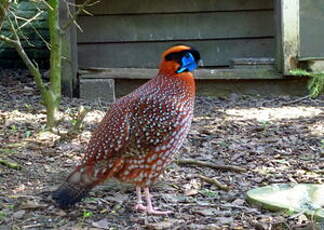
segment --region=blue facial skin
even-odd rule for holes
[[[197,68],[197,65],[195,60],[192,54],[188,52],[187,54],[186,52],[186,55],[182,57],[181,62],[182,63],[180,68],[175,72],[177,73],[181,73],[185,71],[192,71]]]

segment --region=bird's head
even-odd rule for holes
[[[173,46],[165,51],[162,55],[162,60],[160,66],[160,72],[164,74],[179,75],[183,75],[183,73],[186,73],[191,72],[197,68],[200,60],[200,54],[198,51],[191,47],[186,45],[175,45],[177,46]]]

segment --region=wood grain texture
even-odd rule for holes
[[[290,77],[286,79],[268,80],[230,80],[226,79],[224,80],[220,79],[210,80],[199,80],[196,82],[197,86],[197,92],[196,90],[198,96],[217,96],[226,97],[234,93],[239,94],[259,95],[266,96],[279,96],[288,95],[303,96],[307,95],[307,79],[302,79],[298,77]],[[121,79],[115,81],[116,91],[116,98],[126,95],[146,82],[145,80],[135,80]]]
[[[276,50],[277,48],[276,57],[276,63],[278,70],[286,75],[290,75],[290,70],[297,68],[297,59],[299,52],[299,43],[300,45],[299,36],[299,0],[275,0],[276,4],[276,17],[276,39],[277,37],[276,45],[277,43]]]
[[[272,69],[231,69],[225,68],[227,69],[199,69],[195,71],[195,78],[198,79],[208,80],[219,79],[282,79],[282,75],[281,75]],[[80,79],[128,79],[133,80],[146,79],[150,79],[158,74],[158,69],[129,68],[103,68],[101,69],[83,70],[79,71]]]
[[[256,11],[254,12],[223,12],[203,13],[181,14],[166,14],[144,15],[127,15],[99,16],[92,17],[90,16],[83,16],[79,17],[78,21],[84,32],[78,32],[78,43],[85,43],[108,42],[121,42],[148,41],[171,40],[206,39],[238,38],[257,37],[265,37],[274,36],[273,11]]]
[[[323,28],[324,22],[324,0],[311,0],[313,1],[305,0],[300,0],[300,55],[302,58],[309,57],[324,57],[324,32]]]
[[[181,41],[173,41],[171,42],[154,42],[132,43],[118,43],[96,44],[80,44],[78,47],[78,55],[79,65],[81,68],[96,67],[119,68],[117,67],[128,68],[134,67],[139,68],[156,68],[160,61],[160,54],[167,48]],[[203,61],[204,67],[225,66],[230,65],[230,58],[251,57],[274,57],[274,39],[268,39],[246,39],[224,40],[189,41],[183,42],[194,47],[200,51]]]
[[[62,56],[64,57],[62,60],[62,71],[61,69],[62,77],[61,81],[62,83],[62,94],[69,97],[73,97],[74,93],[77,87],[77,72],[78,68],[77,49],[77,37],[76,28],[73,24],[65,30],[62,36]],[[60,4],[60,25],[62,29],[68,21],[71,20],[69,13],[73,14],[75,9],[72,7],[76,1],[73,0],[67,0],[71,5],[68,9],[66,4]]]
[[[186,12],[216,11],[227,11],[248,10],[269,9],[273,9],[273,1],[269,0],[203,0],[199,1],[195,0],[150,0],[104,0],[97,4],[86,9],[94,15],[113,14],[131,14],[154,13]],[[76,3],[81,5],[84,0],[77,0]]]

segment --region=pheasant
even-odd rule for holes
[[[170,211],[159,211],[153,208],[149,188],[158,178],[183,143],[190,128],[193,115],[195,92],[195,84],[192,71],[197,68],[200,57],[199,52],[191,47],[184,45],[176,45],[163,52],[158,75],[131,93],[121,98],[111,105],[106,114],[91,138],[82,161],[59,188],[51,195],[60,208],[66,208],[81,200],[92,188],[110,178],[115,178],[122,182],[130,183],[136,186],[137,203],[134,209],[152,214],[168,214]],[[147,206],[143,205],[142,196],[143,188]]]

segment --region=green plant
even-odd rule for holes
[[[86,218],[88,218],[93,216],[93,213],[90,211],[84,210],[83,212],[83,216],[84,220]]]
[[[31,136],[32,134],[30,130],[25,131],[25,135],[24,133],[25,138],[27,138]]]
[[[265,129],[270,128],[268,127],[272,124],[268,121],[260,121],[260,126],[261,124],[262,129]]]
[[[213,191],[208,189],[204,189],[200,191],[201,194],[209,198],[216,198],[220,195],[219,194],[217,191]]]
[[[7,215],[5,212],[1,211],[0,212],[0,220],[5,219],[5,218]]]
[[[308,82],[308,88],[310,97],[314,98],[319,96],[319,95],[324,93],[324,72],[317,73],[311,72],[309,72],[305,70],[300,69],[296,69],[289,72],[292,73],[290,74],[297,76],[306,76],[310,78]]]
[[[18,129],[16,125],[11,125],[10,127],[11,131],[16,132]]]

